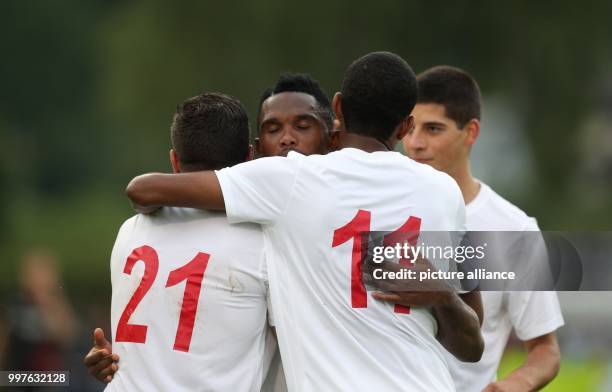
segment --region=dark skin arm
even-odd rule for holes
[[[433,313],[437,320],[439,326],[437,338],[440,342],[447,350],[455,355],[459,360],[467,362],[478,362],[481,358],[484,351],[484,341],[480,332],[481,320],[478,314],[482,315],[482,304],[479,292],[471,292],[460,296],[453,292],[449,294],[450,299],[447,303],[442,302],[433,306]],[[467,302],[465,297],[468,297]]]
[[[484,342],[480,330],[480,326],[482,322],[482,305],[480,292],[474,291],[459,296],[446,282],[439,280],[424,281],[402,280],[395,279],[391,281],[375,280],[369,272],[363,278],[370,283],[386,292],[375,292],[372,296],[377,299],[405,306],[429,306],[438,323],[438,330],[437,339],[446,349],[458,359],[465,362],[478,362],[482,356],[484,349]],[[419,259],[411,269],[417,271],[433,268],[425,259]],[[403,267],[395,263],[385,262],[379,265],[386,271],[399,271]]]
[[[218,178],[213,171],[196,172],[172,174],[151,173],[136,177],[127,185],[126,192],[136,211],[143,213],[150,213],[163,206],[186,207],[213,210],[225,210],[225,205]]]
[[[478,318],[479,326],[481,327],[483,323],[484,319],[484,314],[481,296],[480,292],[478,290],[474,290],[463,294],[459,294],[459,296],[465,304],[471,308],[476,314]]]
[[[550,382],[558,373],[560,366],[560,352],[555,331],[526,341],[525,340],[524,345],[527,350],[527,356],[523,364],[512,372],[505,378],[489,384],[484,390],[484,392],[513,392],[536,391],[542,388]]]

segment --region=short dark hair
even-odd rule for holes
[[[455,121],[458,127],[463,128],[471,119],[480,119],[481,115],[481,93],[478,85],[474,78],[462,69],[450,66],[443,65],[430,68],[417,76],[419,95],[418,103],[432,103],[444,105],[447,117]]]
[[[178,105],[171,128],[171,136],[172,144],[184,169],[189,171],[218,169],[244,162],[247,158],[249,146],[249,129],[248,116],[246,110],[240,101],[228,95],[217,93],[204,93],[188,99]]]
[[[264,101],[273,95],[285,92],[300,92],[313,96],[317,102],[321,111],[320,114],[328,129],[332,129],[334,116],[330,100],[318,81],[312,78],[309,74],[303,73],[285,73],[280,75],[279,79],[274,87],[265,89],[260,98],[257,120],[259,124],[261,120],[261,109]]]
[[[345,74],[341,89],[342,97],[341,105],[345,126],[347,131],[385,140],[389,137],[400,122],[410,114],[417,100],[417,85],[415,75],[410,66],[398,55],[388,52],[374,52],[366,55],[354,61],[348,68]]]

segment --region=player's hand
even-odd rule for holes
[[[88,373],[100,381],[106,383],[110,382],[118,368],[117,362],[119,361],[119,356],[112,353],[112,344],[105,338],[103,330],[100,328],[96,328],[93,333],[94,339],[94,345],[84,359],[84,363],[88,369]]]
[[[505,380],[500,380],[496,382],[491,383],[484,388],[482,392],[528,392],[534,390],[528,383],[518,379],[509,380],[507,379]]]
[[[420,291],[416,292],[373,292],[372,297],[379,300],[408,307],[413,306],[419,307],[440,305],[448,302],[449,293],[443,292],[427,292]]]
[[[365,283],[382,290],[382,292],[375,292],[372,294],[373,298],[405,306],[431,306],[442,305],[449,301],[452,294],[452,289],[445,281],[438,279],[425,280],[413,279],[374,279],[374,269],[378,268],[388,272],[399,272],[405,270],[411,270],[418,276],[421,271],[436,270],[427,259],[419,258],[409,267],[404,266],[397,263],[385,261],[376,264],[370,263],[364,264],[363,279]]]

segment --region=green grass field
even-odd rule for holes
[[[597,392],[604,391],[602,384],[604,380],[606,368],[606,362],[598,359],[593,359],[582,361],[577,361],[563,358],[560,371],[557,377],[547,386],[542,390],[548,392],[566,392],[570,391],[589,392]],[[523,362],[524,356],[523,352],[516,350],[508,350],[505,355],[498,371],[498,378],[502,378]]]

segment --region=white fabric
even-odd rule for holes
[[[513,328],[519,339],[526,341],[554,331],[564,324],[556,292],[534,291],[482,291],[484,318],[482,332],[485,343],[485,349],[482,359],[476,363],[464,363],[457,360],[451,355],[447,353],[450,368],[458,390],[462,392],[480,391],[496,378],[496,373],[510,334]],[[468,231],[539,231],[536,220],[528,216],[521,210],[500,196],[482,182],[480,191],[474,200],[466,206],[467,225]],[[534,262],[542,261],[537,256]]]
[[[279,351],[277,349],[274,355],[270,364],[266,379],[262,387],[261,392],[287,392],[288,390],[280,355]]]
[[[152,215],[137,215],[126,221],[120,229],[111,257],[112,302],[111,313],[113,349],[120,357],[119,370],[107,388],[108,391],[259,391],[275,348],[274,339],[269,339],[266,318],[266,275],[263,251],[263,235],[259,226],[249,224],[229,225],[224,214],[204,212],[190,209],[165,208]],[[189,263],[200,252],[210,255],[201,286],[192,337],[188,353],[173,349],[186,286],[186,281],[166,288],[170,272]],[[143,277],[145,263],[137,261],[129,275],[123,272],[128,257],[134,249],[144,245],[154,248],[158,256],[159,268],[152,285],[129,319],[129,324],[139,324],[148,326],[146,343],[115,342],[119,319]]]
[[[465,231],[465,208],[458,186],[449,176],[394,152],[367,152],[347,148],[324,156],[314,155],[306,157],[292,152],[288,157],[263,158],[216,172],[223,192],[228,219],[232,222],[256,222],[262,224],[265,237],[271,299],[286,379],[290,391],[355,391],[359,390],[446,391],[454,389],[441,346],[435,338],[437,325],[430,312],[422,308],[412,308],[410,314],[397,314],[391,305],[373,300],[367,292],[367,308],[352,308],[351,303],[351,267],[353,239],[332,247],[334,231],[351,222],[359,210],[371,211],[371,231],[394,231],[405,223],[410,215],[421,218],[421,231]]]

